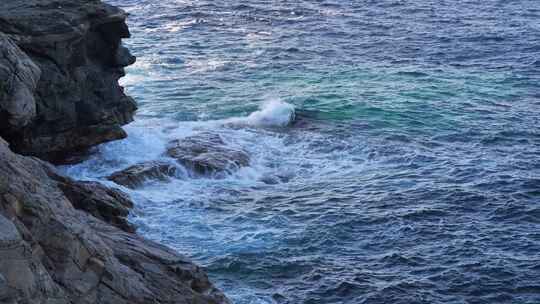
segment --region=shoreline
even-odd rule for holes
[[[98,1],[28,1],[8,0],[0,4],[0,100],[0,231],[0,300],[7,303],[20,302],[53,303],[230,303],[226,296],[210,283],[205,271],[185,257],[164,246],[140,237],[126,218],[134,204],[123,192],[98,183],[77,181],[62,175],[46,161],[60,163],[81,161],[86,151],[98,144],[127,137],[121,126],[133,121],[136,104],[117,83],[125,74],[124,67],[134,63],[135,59],[120,41],[131,36],[125,21],[127,14],[118,8]]]

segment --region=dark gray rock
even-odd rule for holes
[[[114,226],[116,219],[104,215],[97,201],[107,198],[103,203],[128,208],[132,205],[126,202],[126,198],[93,183],[79,183],[63,177],[49,165],[35,158],[16,155],[9,150],[6,142],[0,139],[0,300],[4,303],[95,303],[103,304],[190,303],[230,303],[209,281],[203,270],[184,257],[165,247]],[[115,208],[106,206],[106,214]],[[84,201],[91,205],[88,213]]]
[[[176,167],[170,163],[158,161],[150,161],[131,166],[115,173],[106,178],[120,185],[133,189],[142,186],[147,181],[157,180],[162,181],[168,181],[170,177],[176,176],[178,171]]]
[[[7,281],[1,273],[0,276],[0,303],[12,304],[16,303],[14,297],[13,290],[8,286]]]
[[[100,143],[126,137],[121,126],[132,121],[136,106],[134,101],[124,94],[123,88],[118,85],[118,79],[124,75],[124,68],[136,60],[121,43],[121,38],[128,38],[130,34],[125,22],[126,12],[97,0],[1,0],[0,6],[0,39],[0,115],[0,135],[8,141],[16,152],[58,162],[75,152],[80,152]]]
[[[29,247],[23,240],[22,237],[13,223],[4,216],[0,214],[0,275],[0,300],[7,302],[15,302],[16,290],[25,297],[30,299],[35,294],[37,286],[36,273],[30,268],[38,267],[36,261],[31,257]],[[12,286],[19,287],[15,290]]]
[[[34,97],[34,92],[40,77],[41,71],[25,53],[10,39],[5,35],[0,32],[0,118],[3,122],[3,127],[13,130],[27,125],[36,116],[36,103]]]
[[[230,172],[249,165],[250,159],[249,155],[244,151],[228,146],[218,134],[204,132],[192,136],[170,142],[166,154],[171,157],[176,159],[180,163],[197,174],[208,175],[214,175],[226,172]]]
[[[52,173],[48,171],[50,177],[58,181],[58,185],[64,194],[72,204],[74,208],[83,210],[97,218],[102,220],[128,232],[135,232],[135,228],[126,219],[134,205],[126,194],[117,189],[109,188],[97,182],[83,181],[77,181]]]

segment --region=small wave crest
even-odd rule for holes
[[[262,104],[259,110],[252,113],[246,117],[233,118],[225,120],[225,124],[245,125],[267,127],[284,127],[290,125],[295,119],[295,107],[291,104],[285,102],[278,99],[272,99]]]

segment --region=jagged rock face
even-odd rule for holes
[[[101,210],[90,208],[89,214],[80,199],[88,194],[80,194],[91,189],[98,189],[88,203],[97,206],[101,204],[122,206],[128,209],[131,205],[102,186],[73,181],[60,175],[49,165],[35,158],[16,155],[9,150],[7,143],[0,138],[0,303],[96,303],[100,304],[157,303],[197,303],[201,304],[228,303],[227,299],[209,282],[203,270],[171,250],[110,224],[118,224],[112,217],[103,214],[116,214],[110,209]]]
[[[10,39],[5,35],[0,32],[0,121],[3,121],[2,126],[8,127],[12,129],[20,128],[25,126],[36,116],[36,103],[34,97],[34,92],[40,77],[41,71],[27,55]]]
[[[170,142],[166,154],[175,159],[180,163],[197,174],[206,175],[210,175],[216,177],[220,177],[223,173],[230,172],[242,167],[248,166],[250,161],[249,155],[244,151],[228,146],[218,134],[203,132],[198,134]]]
[[[149,161],[134,165],[120,171],[116,172],[108,177],[107,178],[117,184],[133,189],[142,186],[145,182],[158,180],[161,181],[167,181],[169,178],[177,175],[177,167],[166,162],[158,161]]]
[[[136,106],[133,100],[124,94],[123,88],[118,85],[118,79],[124,75],[124,67],[133,63],[135,59],[121,43],[121,39],[131,36],[125,22],[126,15],[122,10],[95,0],[1,0],[0,5],[0,135],[10,142],[12,149],[22,154],[33,155],[52,161],[59,161],[74,152],[79,152],[100,143],[126,137],[121,126],[132,121]]]

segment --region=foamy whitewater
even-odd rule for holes
[[[68,174],[77,176],[87,179],[98,179],[111,174],[120,168],[124,168],[145,161],[159,160],[168,161],[175,164],[174,160],[165,155],[167,145],[171,140],[180,139],[206,131],[217,133],[224,138],[229,145],[247,150],[252,158],[250,167],[241,169],[230,177],[231,180],[238,179],[254,182],[259,178],[271,173],[272,165],[268,167],[264,164],[272,161],[269,152],[275,149],[286,149],[283,139],[276,137],[271,131],[265,132],[265,128],[287,127],[294,122],[295,114],[294,106],[280,100],[274,99],[262,104],[260,109],[245,117],[236,117],[219,120],[186,122],[182,123],[164,119],[156,119],[140,120],[126,127],[128,139],[106,144],[99,147],[98,155],[81,164],[72,166],[62,167]],[[210,183],[223,181],[209,178]],[[177,165],[180,171],[186,171],[181,165]]]
[[[135,122],[126,127],[128,139],[101,145],[87,162],[60,168],[75,178],[96,180],[125,190],[136,202],[132,220],[143,235],[176,249],[207,268],[210,278],[235,304],[284,303],[290,304],[429,303],[540,303],[540,134],[537,126],[540,119],[540,27],[540,2],[531,0],[502,1],[269,1],[244,1],[110,0],[127,11],[133,38],[125,41],[138,59],[121,82],[140,105]],[[229,146],[247,151],[251,159],[250,165],[219,178],[195,176],[164,154],[168,142],[202,132],[218,133]],[[176,165],[180,173],[168,182],[150,181],[134,191],[107,181],[106,176],[136,163],[158,159]]]
[[[285,102],[276,99],[268,101],[261,105],[261,109],[252,113],[247,117],[225,119],[223,123],[228,123],[232,124],[265,127],[284,127],[290,125],[294,121],[295,115],[294,106]]]

